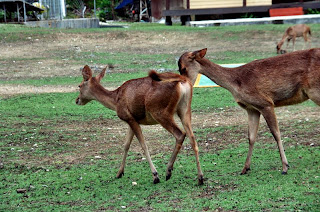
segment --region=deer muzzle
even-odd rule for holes
[[[81,102],[79,96],[76,100],[76,104],[79,105],[81,105]]]

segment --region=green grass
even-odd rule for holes
[[[149,166],[135,139],[132,149],[130,149],[124,178],[115,179],[122,157],[123,140],[125,136],[124,123],[120,122],[115,113],[96,102],[92,102],[85,106],[77,106],[75,102],[78,92],[68,93],[30,94],[0,98],[0,159],[4,164],[4,168],[0,169],[0,211],[190,211],[320,211],[319,192],[320,179],[319,150],[319,127],[320,121],[312,116],[302,120],[281,120],[280,127],[288,160],[291,166],[287,175],[281,175],[281,164],[277,147],[265,125],[261,124],[252,159],[251,171],[246,175],[240,175],[248,150],[246,125],[236,124],[225,126],[202,126],[194,129],[200,148],[200,160],[206,181],[203,186],[197,186],[195,158],[188,140],[184,143],[183,148],[177,159],[172,177],[169,181],[165,181],[165,169],[175,142],[171,136],[156,130],[148,147],[153,150],[152,159],[159,173],[161,184],[153,185]],[[202,28],[183,27],[176,25],[171,27],[155,24],[138,24],[133,24],[127,29],[88,29],[66,30],[31,28],[14,25],[0,25],[0,42],[7,43],[22,42],[30,36],[57,36],[61,33],[77,34],[77,33],[102,35],[110,30],[124,37],[131,32],[173,32],[191,34],[201,31],[215,39],[223,39],[227,42],[231,41],[242,42],[250,33],[283,32],[284,25],[266,25]],[[164,53],[147,54],[139,51],[134,55],[127,52],[82,52],[78,55],[69,55],[77,62],[83,61],[106,65],[111,62],[122,69],[117,73],[107,73],[101,84],[107,87],[118,86],[127,80],[146,76],[149,68],[177,70],[175,56]],[[237,113],[237,106],[229,92],[221,88],[195,88],[192,105],[192,110],[195,115],[206,113],[229,111]],[[255,51],[239,51],[235,50],[208,54],[209,58],[218,63],[245,63],[258,58],[273,56],[274,53]],[[0,84],[31,85],[39,86],[50,85],[54,86],[65,85],[76,86],[82,81],[81,76],[63,76],[57,77],[1,80]],[[290,107],[290,111],[297,113],[315,108],[315,104],[309,101],[296,107]],[[314,31],[320,30],[320,25],[313,24]],[[17,189],[26,189],[26,193],[17,193]],[[147,128],[144,130],[146,137],[151,130]],[[209,142],[207,138],[214,138],[213,142]],[[135,187],[131,182],[138,182]],[[94,158],[101,155],[101,159]]]
[[[4,115],[4,119],[0,122],[4,124],[7,121],[13,120],[20,121],[24,119],[31,120],[50,120],[55,119],[60,121],[62,117],[68,120],[76,119],[78,120],[85,119],[95,119],[101,116],[105,118],[115,118],[115,112],[107,109],[103,106],[97,102],[90,102],[88,107],[80,107],[75,104],[75,101],[78,96],[78,93],[51,93],[49,94],[28,95],[24,95],[13,97],[8,99],[4,99],[0,100],[0,107],[1,115]],[[86,115],[86,117],[82,117],[82,113]]]
[[[74,76],[52,77],[39,78],[16,79],[4,80],[0,81],[0,84],[23,85],[42,86],[49,85],[53,86],[57,85],[68,86],[72,86],[76,87],[80,84],[83,79],[79,71],[79,76],[75,77]],[[107,87],[119,86],[127,80],[137,78],[144,77],[148,76],[148,71],[137,71],[135,72],[113,73],[107,73],[106,76],[103,81],[102,84]]]
[[[5,167],[1,171],[0,182],[1,202],[0,211],[20,210],[25,211],[55,210],[60,211],[78,210],[83,211],[106,210],[126,211],[151,209],[159,211],[176,210],[187,210],[194,211],[222,209],[227,211],[231,210],[248,211],[266,210],[285,211],[290,210],[316,211],[320,208],[319,197],[319,162],[314,158],[319,158],[320,154],[319,148],[300,145],[294,145],[294,141],[287,140],[287,146],[286,153],[291,165],[288,175],[284,176],[280,173],[281,164],[275,143],[257,143],[254,152],[251,172],[243,176],[239,175],[247,153],[247,146],[246,142],[242,144],[237,143],[218,149],[213,148],[207,151],[200,149],[201,164],[206,178],[205,185],[200,187],[196,185],[196,168],[192,149],[183,150],[178,156],[171,181],[165,181],[165,175],[166,163],[169,159],[169,153],[154,154],[153,160],[160,174],[161,184],[153,185],[149,166],[145,160],[141,161],[141,155],[130,151],[127,162],[126,175],[120,179],[115,179],[115,175],[120,164],[121,155],[115,155],[112,149],[99,152],[103,155],[102,160],[97,160],[90,156],[78,164],[68,164],[67,161],[56,159],[55,163],[45,164],[40,166],[34,165],[36,158],[55,158],[55,155],[73,156],[77,154],[78,145],[84,143],[77,141],[83,137],[87,137],[86,142],[92,142],[105,134],[97,129],[91,129],[87,132],[71,131],[69,125],[81,125],[91,122],[98,122],[102,119],[116,119],[115,113],[105,108],[97,102],[81,107],[74,104],[77,93],[54,94],[22,95],[0,100],[1,119],[0,123],[1,153],[4,157]],[[218,88],[206,88],[204,89],[195,89],[193,107],[193,111],[218,111],[223,108],[236,106],[226,89]],[[245,139],[244,132],[236,134],[237,128],[231,126],[218,128],[196,129],[195,134],[203,141],[206,134],[214,134],[218,136],[228,131],[233,139]],[[298,130],[301,123],[297,122],[296,126],[299,134],[305,132],[306,128]],[[28,189],[25,194],[16,193],[16,189]],[[316,127],[320,122],[301,124]],[[133,186],[132,182],[137,182],[137,186]],[[305,107],[314,106],[307,103]],[[218,139],[219,143],[225,141]]]
[[[147,162],[136,162],[133,157],[128,163],[125,176],[119,180],[114,177],[118,167],[118,162],[101,160],[88,165],[84,164],[60,167],[33,167],[14,165],[10,165],[3,170],[0,179],[2,183],[0,186],[2,203],[0,207],[2,211],[18,210],[27,211],[53,210],[62,211],[78,210],[82,211],[107,210],[125,211],[140,210],[173,211],[178,210],[196,211],[222,209],[227,211],[231,210],[250,211],[270,210],[275,211],[317,211],[320,205],[319,200],[319,186],[320,181],[318,173],[319,162],[313,159],[320,156],[319,152],[314,149],[299,147],[290,148],[286,153],[294,165],[290,170],[290,174],[283,176],[277,168],[280,164],[269,158],[279,158],[274,148],[268,149],[269,145],[256,148],[253,159],[253,169],[248,175],[240,176],[239,172],[247,150],[246,145],[242,145],[237,148],[226,149],[213,154],[202,155],[201,160],[206,179],[204,186],[196,186],[196,170],[193,154],[179,154],[171,181],[164,181],[165,165],[168,157],[154,157],[154,162],[160,173],[161,183],[156,185],[151,184],[151,176]],[[15,189],[27,189],[27,194],[18,194]],[[137,186],[133,186],[132,182],[137,182]]]

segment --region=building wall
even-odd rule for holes
[[[162,16],[162,10],[165,10],[166,8],[166,0],[152,0],[151,3],[152,17],[157,18],[155,19],[160,19]],[[171,0],[170,3],[170,10],[173,10],[186,9],[187,0]]]
[[[237,7],[242,7],[243,5],[243,0],[190,0],[190,9],[197,9],[214,8],[218,8]],[[272,0],[247,0],[247,6],[259,6],[272,5]]]
[[[247,6],[265,6],[272,5],[272,0],[247,0]]]

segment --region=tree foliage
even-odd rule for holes
[[[114,19],[114,8],[118,5],[121,0],[96,0],[96,4],[97,12],[98,17],[103,20],[108,19]],[[87,11],[93,11],[94,7],[94,0],[67,0],[66,2],[73,11],[73,13],[77,13],[79,10],[82,4],[83,5],[87,8]]]

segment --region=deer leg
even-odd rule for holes
[[[282,174],[287,174],[288,167],[289,167],[288,163],[283,146],[281,139],[280,132],[277,121],[275,113],[273,107],[266,107],[268,108],[264,108],[261,112],[264,117],[271,132],[273,136],[277,143],[280,154],[281,159],[282,161],[283,169]]]
[[[198,173],[198,183],[199,185],[203,185],[203,175],[199,159],[199,151],[198,147],[191,125],[191,109],[190,109],[185,113],[178,113],[179,116],[182,122],[184,128],[190,140],[191,145],[195,153],[197,167]]]
[[[155,114],[152,114],[155,120],[159,123],[169,132],[176,138],[176,144],[170,159],[167,165],[166,178],[166,180],[169,180],[171,177],[172,172],[174,163],[179,152],[181,148],[186,135],[185,133],[181,131],[174,121],[173,117],[170,117],[170,115],[163,115],[163,113],[160,114],[162,115],[158,115],[158,113],[153,113]]]
[[[246,160],[245,165],[241,173],[241,175],[246,174],[250,169],[251,160],[254,144],[256,140],[257,133],[259,125],[260,117],[260,112],[256,110],[247,110],[248,116],[248,134],[249,144],[249,148]]]
[[[320,106],[320,90],[316,87],[314,88],[312,88],[307,92],[308,96],[310,99],[311,100],[315,103]]]
[[[297,38],[293,37],[292,39],[293,47],[293,51],[295,51],[295,39]]]
[[[303,37],[305,42],[304,43],[302,51],[303,49],[304,51],[306,44],[306,42],[308,42],[307,34],[305,33],[303,33]]]
[[[167,129],[169,132],[173,134],[176,139],[176,144],[174,150],[168,163],[167,166],[166,176],[166,180],[169,180],[171,177],[172,172],[174,163],[179,152],[180,152],[183,142],[185,138],[186,134],[180,130],[177,126],[171,126],[171,129]]]
[[[286,49],[288,50],[289,43],[291,39],[292,38],[288,38],[287,41]]]
[[[126,159],[128,154],[128,151],[130,147],[131,143],[133,139],[134,134],[130,126],[128,129],[128,131],[126,137],[126,141],[124,147],[124,153],[122,163],[118,172],[116,178],[120,178],[124,175],[124,171]]]
[[[150,166],[153,176],[153,183],[155,184],[160,182],[157,171],[152,161],[150,156],[149,151],[145,142],[140,125],[137,122],[133,121],[134,122],[130,122],[129,124],[131,128],[138,140],[143,150],[147,160]]]
[[[307,33],[305,33],[303,34],[304,40],[305,40],[303,50],[305,47],[307,42],[307,48],[310,49],[311,47],[310,39],[308,37]]]

